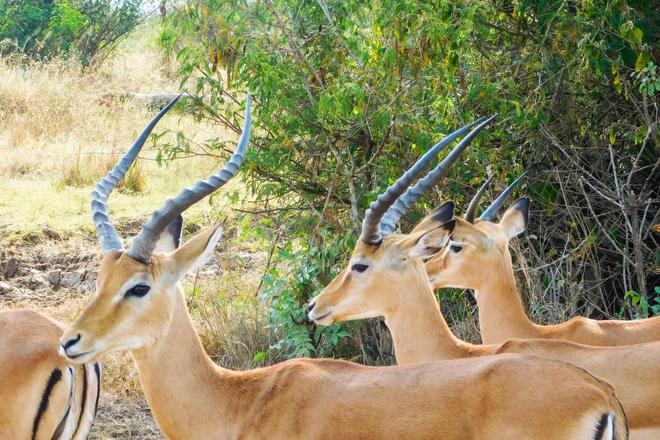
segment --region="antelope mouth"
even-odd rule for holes
[[[321,315],[316,316],[315,312],[313,311],[309,313],[309,319],[320,325],[328,325],[332,324],[332,320],[326,320],[326,322],[322,322],[325,318],[329,317],[332,313],[332,310],[329,310],[329,311]]]
[[[83,352],[77,353],[69,353],[60,346],[59,351],[59,355],[66,359],[66,360],[70,361],[74,363],[84,363],[92,359],[96,356],[96,350],[91,350]]]

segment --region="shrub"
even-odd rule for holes
[[[475,186],[492,173],[499,175],[502,186],[526,169],[534,209],[529,234],[516,253],[522,266],[520,282],[534,308],[550,302],[553,315],[538,313],[549,322],[576,313],[597,317],[637,315],[638,306],[624,299],[624,292],[634,290],[646,299],[654,295],[658,263],[657,238],[650,229],[658,213],[657,105],[656,44],[660,18],[650,3],[633,1],[540,2],[529,0],[510,3],[490,0],[454,1],[270,1],[205,0],[187,2],[169,14],[160,39],[164,51],[178,61],[182,85],[189,85],[197,115],[238,130],[241,125],[237,104],[248,89],[255,97],[253,147],[247,159],[247,180],[258,204],[280,222],[290,223],[286,239],[300,245],[290,252],[306,251],[329,246],[345,256],[351,243],[340,239],[360,227],[360,214],[372,199],[442,135],[479,116],[499,112],[499,123],[482,135],[438,191],[431,194],[407,218],[414,223],[428,206],[450,196],[463,206]],[[276,273],[270,284],[278,292],[299,289],[283,306],[292,316],[302,315],[301,298],[310,298],[321,284],[296,282],[298,275]],[[297,339],[309,354],[312,349],[308,333]],[[291,337],[298,338],[299,327],[291,326]],[[317,234],[321,223],[326,233]]]

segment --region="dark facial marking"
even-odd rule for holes
[[[358,263],[356,263],[351,266],[351,270],[361,273],[365,271],[369,268],[369,266],[364,264]]]
[[[463,246],[461,245],[455,244],[451,244],[450,246],[450,250],[455,253],[456,253],[460,252],[463,248]]]
[[[134,297],[143,297],[149,292],[151,288],[149,285],[143,284],[139,284],[135,286],[134,286],[126,291],[124,295],[125,298]]]

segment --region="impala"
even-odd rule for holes
[[[351,265],[311,301],[312,307],[309,318],[324,326],[340,321],[382,316],[392,335],[397,363],[401,365],[511,353],[527,354],[571,363],[612,384],[626,411],[631,429],[630,439],[660,439],[660,421],[657,416],[660,403],[660,384],[648,378],[660,376],[660,342],[624,347],[593,347],[564,341],[542,340],[511,340],[502,344],[480,345],[469,344],[455,337],[446,322],[438,305],[421,258],[430,255],[445,243],[453,225],[453,203],[448,202],[435,213],[426,219],[409,235],[392,234],[385,237],[377,251],[368,253],[358,244],[351,259]],[[358,264],[370,266],[361,273],[354,273]]]
[[[101,370],[98,363],[72,364],[58,355],[57,346],[64,329],[61,324],[39,313],[28,310],[0,311],[0,439],[86,439],[96,412],[98,401]]]
[[[100,242],[105,254],[99,271],[96,296],[61,338],[61,352],[73,362],[89,361],[112,351],[129,350],[135,362],[147,400],[160,427],[170,439],[300,438],[309,439],[358,438],[362,439],[403,438],[525,438],[563,439],[570,438],[625,438],[625,416],[611,388],[582,370],[563,363],[516,355],[424,364],[405,367],[366,367],[344,361],[300,359],[246,372],[229,371],[214,364],[204,351],[191,321],[179,279],[208,261],[222,232],[216,225],[180,246],[181,222],[178,217],[188,207],[222,186],[237,170],[247,149],[250,121],[248,97],[244,130],[237,148],[227,165],[217,174],[180,193],[155,212],[126,251],[108,216],[107,199],[119,176],[124,175],[132,159],[120,162],[111,173],[116,178],[101,180],[94,195],[93,216]]]
[[[341,321],[383,316],[392,334],[397,362],[401,365],[441,360],[465,358],[503,353],[525,353],[571,363],[612,384],[625,408],[632,428],[631,438],[660,439],[660,384],[648,377],[660,377],[660,342],[628,347],[594,347],[562,341],[536,340],[514,340],[494,345],[472,345],[457,339],[450,330],[437,303],[426,272],[439,255],[456,255],[466,246],[448,240],[457,223],[454,217],[454,204],[450,201],[420,222],[409,235],[392,234],[400,217],[431,187],[446,173],[460,151],[458,147],[424,178],[392,202],[382,216],[379,229],[385,232],[377,247],[370,246],[361,238],[358,242],[348,265],[321,293],[311,300],[309,317],[323,326]],[[481,269],[477,262],[471,270],[472,277],[483,277],[484,286],[495,275]],[[495,209],[512,190],[520,178],[502,194],[491,208]],[[432,257],[425,268],[421,259]]]
[[[504,214],[499,223],[492,222],[493,217],[518,179],[493,202],[493,204],[475,221],[476,206],[488,182],[484,184],[472,201],[464,219],[457,218],[451,237],[454,242],[454,251],[448,250],[442,252],[427,262],[427,271],[435,288],[448,287],[473,288],[478,307],[481,336],[485,343],[499,343],[511,338],[528,338],[561,339],[596,346],[622,346],[660,340],[660,317],[628,321],[622,320],[596,320],[578,316],[557,325],[537,325],[526,316],[516,285],[509,245],[511,239],[526,229],[529,215],[529,199],[523,198],[516,201]]]
[[[452,255],[463,252],[460,244],[447,241],[456,224],[453,202],[447,202],[433,214],[423,219],[411,233],[406,235],[392,233],[400,217],[430,188],[446,173],[461,151],[459,144],[453,152],[425,177],[391,203],[380,222],[380,231],[387,231],[376,249],[368,246],[362,239],[358,241],[349,264],[321,293],[311,300],[309,318],[324,326],[339,321],[383,316],[392,334],[397,362],[402,365],[430,361],[465,358],[503,353],[524,353],[571,363],[612,384],[625,408],[632,428],[631,438],[660,438],[660,421],[657,408],[660,403],[660,382],[647,380],[650,377],[660,377],[660,342],[628,347],[593,347],[562,341],[534,340],[514,340],[494,345],[473,345],[457,339],[450,330],[437,303],[426,271],[438,257],[438,248],[443,254]],[[485,280],[494,276],[477,263],[471,269],[473,274],[479,273]],[[520,180],[521,175],[497,200],[491,208],[497,208]],[[425,268],[421,258],[432,257]],[[473,212],[476,205],[471,204],[468,213]]]

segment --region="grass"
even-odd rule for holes
[[[169,79],[167,69],[162,67],[156,49],[137,50],[136,39],[145,35],[141,34],[127,43],[130,50],[126,49],[97,71],[82,74],[79,66],[72,62],[56,61],[46,64],[34,63],[18,64],[11,60],[0,58],[0,156],[0,192],[7,195],[0,200],[0,225],[17,232],[48,226],[64,233],[89,229],[89,194],[92,186],[130,146],[155,112],[129,101],[106,103],[102,98],[105,94],[119,91],[148,92],[178,90],[177,84]],[[219,164],[206,158],[188,159],[184,163],[176,161],[160,167],[152,160],[155,155],[149,140],[141,159],[125,178],[112,198],[110,208],[113,215],[120,220],[146,215],[179,190],[214,171]],[[201,141],[224,134],[223,128],[195,122],[191,117],[172,111],[159,124],[155,131],[182,130],[195,141]],[[190,211],[197,216],[213,212],[207,203],[201,203]],[[169,132],[162,140],[175,136]]]

